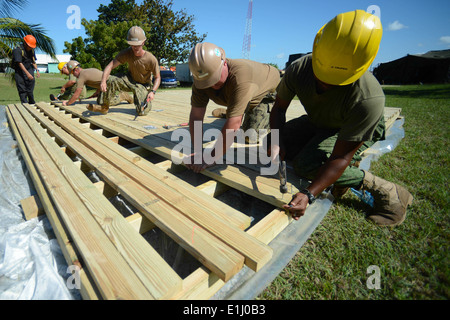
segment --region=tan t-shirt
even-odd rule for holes
[[[128,68],[133,80],[146,86],[151,84],[152,78],[152,73],[154,77],[160,73],[158,60],[156,58],[151,52],[145,51],[144,55],[140,57],[136,57],[132,51],[131,46],[118,54],[115,58],[118,61],[123,64],[128,62]]]
[[[276,68],[269,65],[249,60],[239,59],[227,59],[229,74],[224,86],[219,90],[215,90],[211,88],[203,89],[198,89],[193,84],[192,89],[191,103],[192,107],[197,107],[206,108],[210,99],[220,105],[227,107],[227,118],[243,115],[248,107],[250,110],[259,105],[262,99],[269,93],[273,93],[280,81],[280,73]]]
[[[84,85],[88,86],[93,88],[100,89],[100,85],[103,73],[103,72],[95,68],[90,68],[86,69],[82,69],[78,78],[77,83],[78,88],[82,87]]]

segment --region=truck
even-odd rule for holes
[[[188,63],[181,63],[176,65],[176,77],[178,82],[179,80],[180,84],[181,85],[192,84],[193,82],[192,74],[191,74]]]

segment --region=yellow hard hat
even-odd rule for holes
[[[63,68],[66,64],[66,62],[61,62],[58,64],[58,68],[61,73],[62,73],[62,70]]]
[[[339,14],[320,29],[315,38],[313,46],[312,59],[312,63],[314,74],[322,82],[333,85],[346,85],[354,82],[360,78],[367,70],[375,58],[378,51],[382,36],[382,25],[378,17],[362,10],[357,10]]]

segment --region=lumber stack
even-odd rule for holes
[[[173,239],[200,262],[221,281],[225,282],[238,272],[244,264],[257,271],[272,257],[271,249],[261,241],[243,231],[250,223],[250,218],[212,198],[207,198],[197,190],[167,172],[67,116],[48,104],[40,103],[37,108],[27,105],[8,105],[10,120],[17,136],[24,140],[20,150],[32,159],[27,165],[33,166],[48,198],[47,207],[54,207],[56,212],[54,218],[66,231],[65,242],[73,244],[74,250],[79,253],[78,262],[82,264],[92,281],[91,285],[102,299],[163,299],[173,297],[181,292],[183,287],[182,280],[159,255],[112,205],[73,162],[56,141],[81,158],[85,164],[94,169],[103,180],[136,207],[142,216],[149,220]]]
[[[246,265],[255,271],[261,270],[272,258],[272,250],[268,245],[292,220],[283,210],[275,209],[249,228],[251,221],[249,216],[212,197],[230,188],[236,189],[277,208],[291,200],[291,194],[298,191],[300,182],[291,171],[288,175],[288,194],[280,194],[278,177],[260,175],[259,166],[243,165],[217,165],[201,173],[212,180],[196,187],[171,173],[184,168],[172,164],[172,150],[178,142],[171,140],[173,130],[164,129],[163,125],[174,125],[188,120],[189,110],[186,104],[186,94],[177,90],[158,97],[149,116],[136,118],[133,106],[124,104],[112,108],[107,115],[88,112],[84,102],[67,107],[40,102],[36,105],[9,105],[7,115],[39,196],[22,201],[24,211],[46,212],[68,264],[81,266],[82,296],[87,299],[208,299]],[[174,269],[141,235],[155,227],[179,244],[179,252],[186,251],[202,265],[183,279]],[[137,210],[134,214],[124,217],[107,198],[118,193]],[[221,128],[224,120],[206,116],[204,128]],[[391,124],[398,116],[400,109],[387,108],[386,120]],[[143,158],[150,153],[168,160],[155,164]],[[93,183],[86,176],[85,172],[94,171],[102,181]],[[307,219],[296,223],[308,224],[313,222]],[[129,143],[134,147],[126,149],[123,145]],[[216,106],[211,104],[207,113]],[[292,118],[296,115],[291,108]]]
[[[166,124],[173,125],[189,118],[189,108],[182,108],[177,103],[165,101],[160,103],[164,105],[163,111],[157,112],[151,111],[149,116],[140,118],[135,122],[134,108],[123,105],[116,109],[112,108],[106,116],[87,112],[85,103],[67,107],[55,102],[55,105],[76,117],[81,119],[107,131],[171,161],[174,156],[172,151],[180,141],[172,141],[172,132],[178,129],[165,130],[162,126]],[[292,198],[288,195],[279,193],[279,181],[276,177],[268,177],[260,175],[260,166],[253,166],[245,164],[222,164],[207,169],[201,172],[208,177],[277,207],[280,207]],[[211,117],[205,117],[204,130],[222,127],[224,120]],[[287,184],[288,190],[294,193],[299,191],[300,183],[294,174],[289,174]],[[237,146],[248,149],[256,149],[256,146]],[[159,106],[156,102],[153,109],[160,110]],[[155,129],[148,130],[149,126],[154,127]],[[243,151],[248,154],[249,150]],[[236,153],[241,152],[236,149]],[[212,106],[207,109],[211,110]]]

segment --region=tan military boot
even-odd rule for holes
[[[363,170],[365,174],[363,181],[362,188],[363,189],[371,193],[374,198],[374,213],[368,216],[368,219],[381,226],[395,226],[400,224],[405,220],[407,208],[413,201],[413,196],[403,187],[394,183],[387,181],[376,176],[367,171]]]
[[[226,118],[226,108],[217,108],[213,110],[212,113],[213,116],[219,118]]]
[[[122,91],[119,93],[119,97],[120,101],[125,101],[129,104],[133,104],[133,100],[132,96],[129,93]]]
[[[95,104],[90,104],[86,107],[89,111],[94,112],[99,112],[103,114],[107,114],[109,110],[109,106],[103,106]]]

